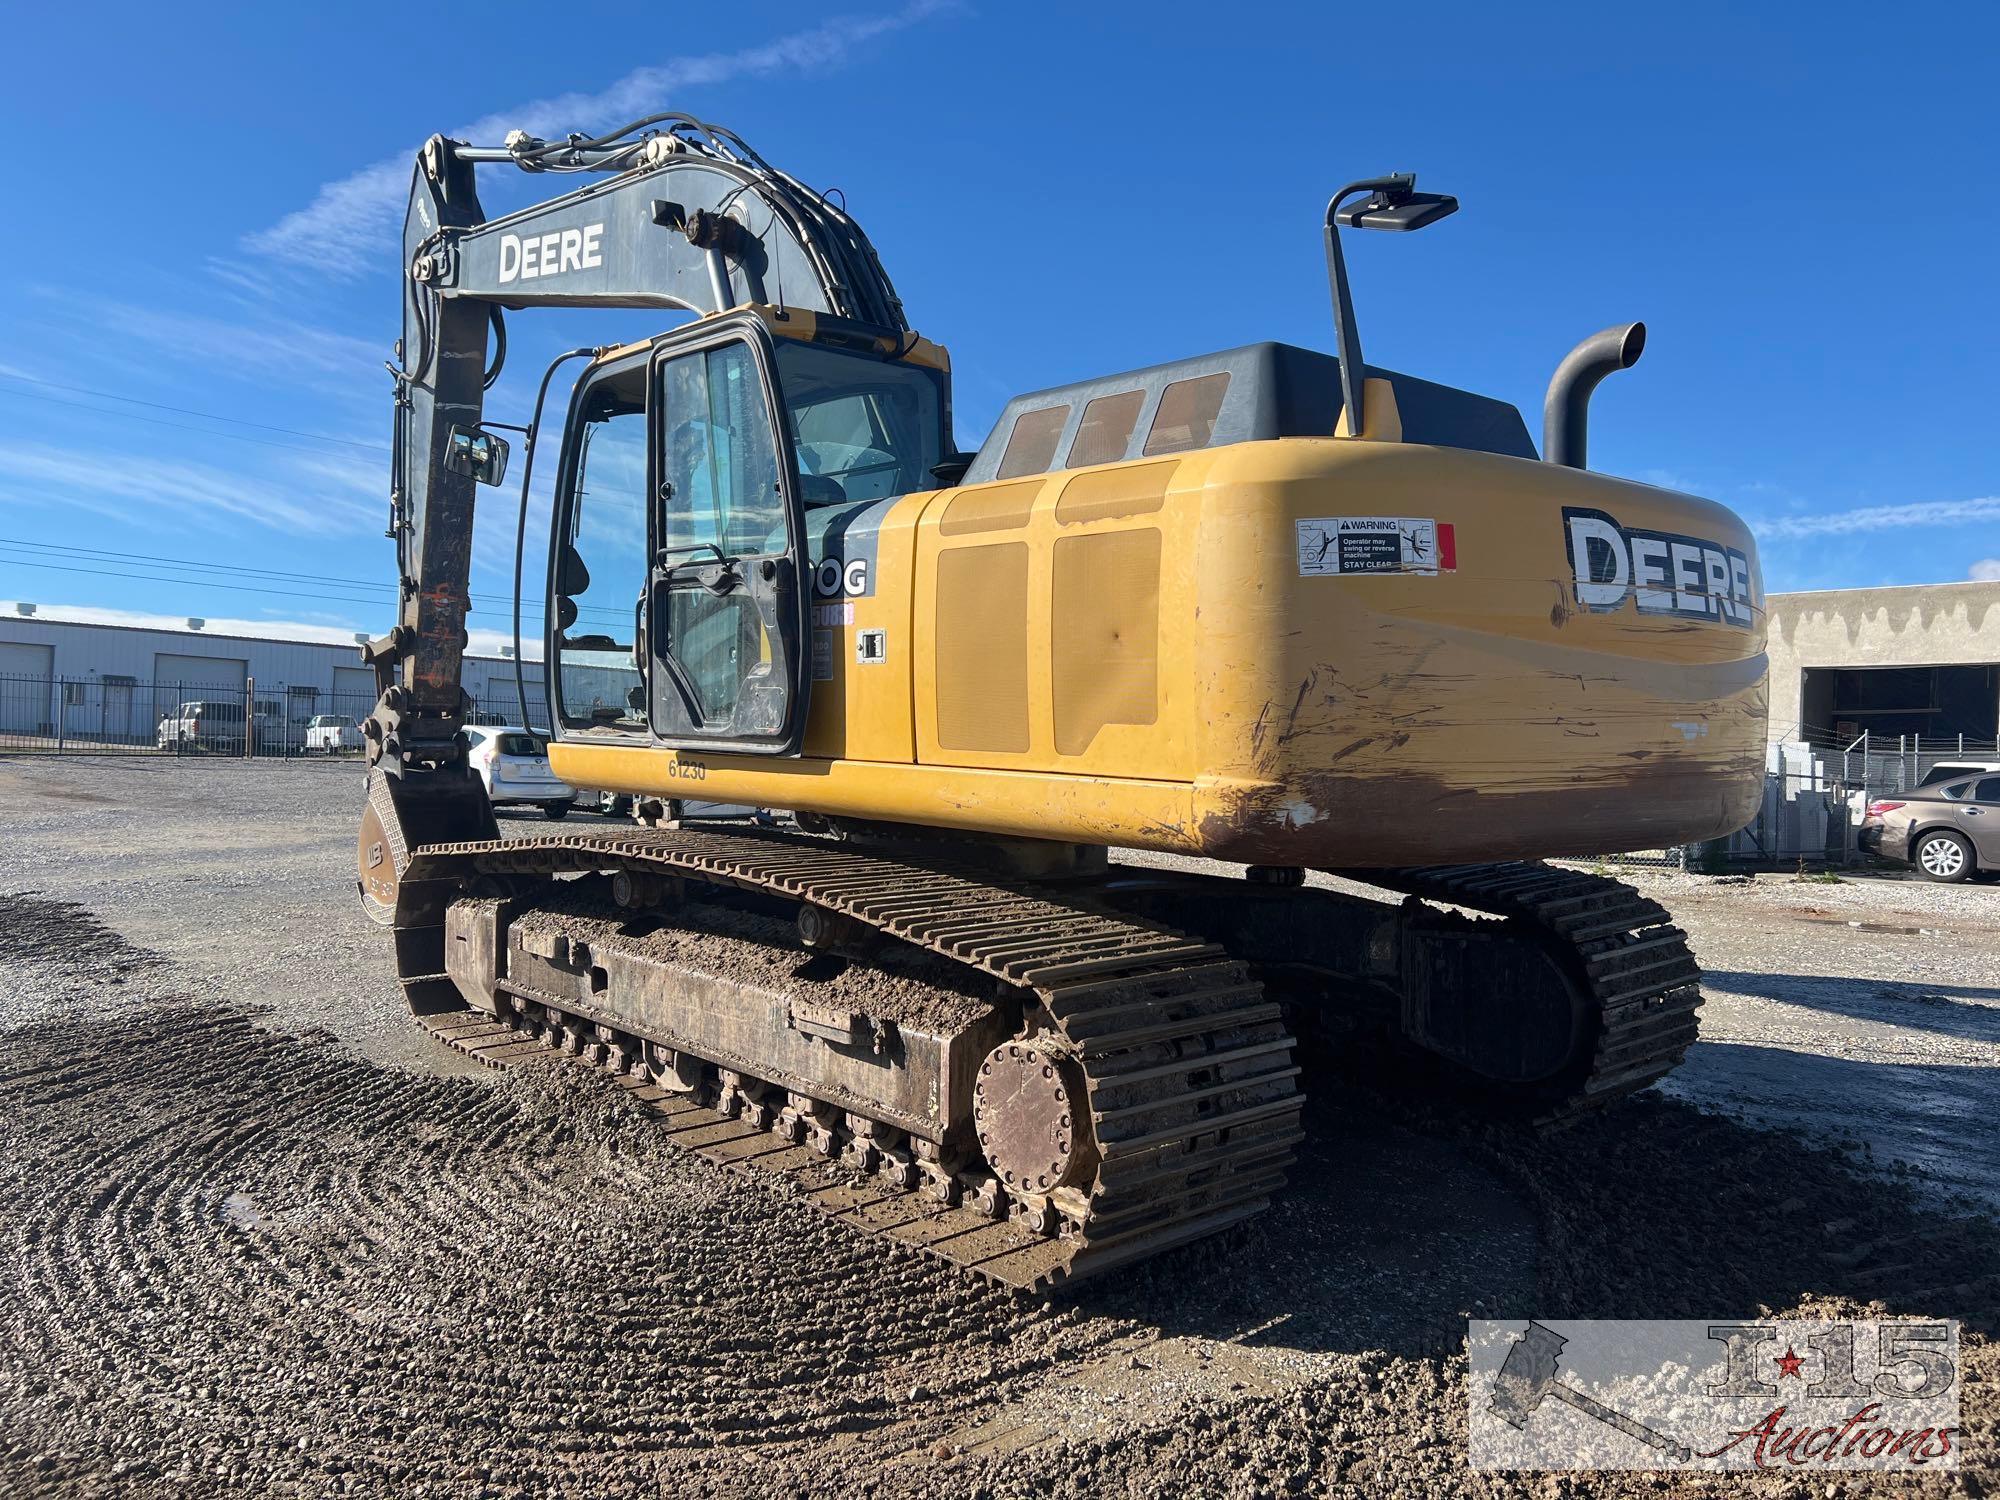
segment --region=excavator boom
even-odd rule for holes
[[[710,314],[752,302],[823,315],[828,335],[845,323],[862,340],[908,334],[901,303],[866,235],[841,207],[764,162],[732,133],[679,114],[662,114],[587,142],[546,143],[518,136],[505,148],[476,148],[434,135],[418,153],[404,228],[403,332],[399,349],[390,530],[397,544],[402,597],[397,628],[368,649],[383,700],[367,725],[370,762],[396,778],[442,769],[456,777],[472,530],[478,477],[467,464],[480,435],[485,393],[500,372],[488,331],[504,330],[502,309],[541,307],[654,307]],[[480,163],[509,163],[527,172],[612,173],[549,201],[488,221],[474,179]]]

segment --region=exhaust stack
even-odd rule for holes
[[[1586,467],[1588,407],[1595,388],[1609,374],[1635,365],[1644,350],[1646,331],[1642,321],[1604,330],[1577,344],[1560,363],[1550,383],[1545,400],[1544,462],[1582,469]]]

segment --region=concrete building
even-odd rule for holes
[[[1942,749],[1960,739],[1991,748],[2000,732],[2000,582],[1966,583],[1769,594],[1770,738],[1838,749],[1867,733],[1872,745],[1918,739]]]
[[[238,703],[249,686],[260,712],[300,722],[322,712],[364,717],[376,702],[372,669],[361,663],[356,642],[219,632],[192,618],[183,628],[139,627],[64,617],[63,608],[16,605],[0,618],[0,733],[32,736],[63,735],[81,741],[151,743],[158,723],[180,703],[213,694]],[[520,718],[514,661],[508,656],[467,656],[464,685],[480,712],[514,723]],[[542,725],[548,721],[541,662],[523,661],[530,711]]]

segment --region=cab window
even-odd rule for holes
[[[672,357],[660,366],[660,395],[665,433],[661,458],[661,563],[670,570],[787,554],[790,533],[762,374],[748,345],[733,342]],[[666,733],[732,728],[753,733],[771,733],[786,704],[783,693],[761,692],[745,707],[745,682],[771,679],[776,655],[764,615],[753,590],[733,587],[715,591],[692,581],[665,589],[659,628],[675,682]],[[676,701],[682,686],[692,691],[693,703]]]
[[[643,365],[602,377],[583,396],[581,439],[576,451],[564,540],[556,559],[555,639],[561,711],[569,723],[643,726],[643,707],[630,699],[641,679],[635,656],[635,615],[647,579],[647,431]]]
[[[1016,420],[995,476],[1001,480],[1048,472],[1052,468],[1057,444],[1067,422],[1070,407],[1066,404],[1022,413]]]
[[[926,368],[790,340],[777,341],[776,364],[796,452],[801,502],[808,507],[877,499],[934,488],[929,470],[942,459],[943,397],[938,375]]]
[[[670,359],[663,367],[664,408],[669,425],[662,461],[663,551],[700,552],[716,549],[729,558],[785,551],[785,513],[760,377],[749,349],[739,342]]]

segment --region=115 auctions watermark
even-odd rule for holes
[[[1959,1325],[1945,1320],[1788,1320],[1721,1322],[1662,1320],[1472,1321],[1469,1332],[1469,1461],[1480,1469],[1682,1468],[1800,1473],[1823,1469],[1931,1471],[1959,1467]]]

